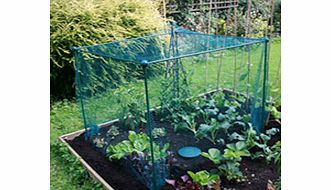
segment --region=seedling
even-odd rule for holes
[[[117,126],[116,125],[112,125],[107,132],[106,136],[107,134],[107,136],[112,138],[112,139],[119,135],[119,131]]]

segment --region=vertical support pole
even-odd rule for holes
[[[247,63],[247,73],[246,88],[246,97],[249,98],[249,92],[250,88],[249,90],[250,84],[250,75],[251,59],[251,47],[249,46],[247,46],[247,54],[248,58]],[[246,103],[247,108],[249,106],[248,104],[248,100]]]
[[[234,69],[233,84],[233,92],[237,91],[236,90],[236,85],[237,71],[236,73],[237,69],[237,48],[235,48],[234,57]]]
[[[178,98],[179,96],[179,66],[178,59],[174,59],[176,60],[172,60],[173,63],[171,67],[173,80],[173,86],[174,92],[173,90],[174,99],[175,97]],[[175,23],[171,23],[171,30],[170,47],[170,57],[173,57],[177,55],[178,53],[178,41],[176,33],[174,30],[175,28]]]
[[[84,105],[83,100],[81,89],[81,87],[79,75],[78,69],[76,63],[77,65],[77,49],[78,48],[74,47],[71,49],[73,50],[74,58],[75,74],[76,87],[78,90],[79,96],[79,100],[82,113],[84,127],[85,129],[85,140],[88,140],[89,133],[88,132],[87,123],[86,118]]]
[[[180,96],[180,87],[179,70],[179,59],[175,59],[175,79],[176,98],[179,98]],[[174,39],[175,41],[174,46],[175,44],[174,51],[174,55],[177,56],[178,56],[178,37],[175,31],[174,33]]]
[[[259,130],[260,133],[262,131],[264,127],[267,114],[266,112],[267,108],[266,103],[267,96],[268,82],[268,48],[269,40],[270,39],[266,38],[264,44],[264,66],[263,83],[262,105],[261,120],[261,126]]]
[[[152,166],[153,190],[157,190],[156,177],[155,165],[154,154],[153,140],[152,133],[153,128],[151,118],[150,111],[150,107],[148,94],[148,90],[147,71],[148,62],[144,61],[140,64],[142,64],[144,76],[145,93],[146,101],[146,109],[147,113],[146,117],[148,130],[148,134],[150,141],[151,152]]]

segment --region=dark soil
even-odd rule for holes
[[[78,154],[105,180],[116,190],[143,190],[147,189],[133,174],[128,171],[121,161],[111,161],[102,153],[105,151],[96,150],[91,143],[84,140],[84,134],[81,135],[71,140],[66,140]],[[181,147],[188,146],[196,146],[206,152],[209,148],[218,147],[206,139],[204,139],[197,141],[190,132],[180,133],[174,133],[173,128],[169,123],[160,122],[159,118],[154,116],[155,126],[158,127],[165,127],[167,134],[163,142],[169,142],[170,146],[169,150],[174,152],[176,157],[178,166],[170,169],[172,178],[184,175],[188,170],[196,172],[204,169],[209,170],[214,168],[213,163],[207,159],[201,156],[194,158],[188,159],[180,157],[177,152]],[[279,176],[276,167],[272,165],[268,165],[265,160],[259,159],[252,160],[249,158],[243,158],[240,168],[244,175],[247,176],[247,181],[240,183],[230,183],[222,180],[223,187],[234,188],[237,190],[266,190],[268,180],[275,181]],[[127,138],[128,134],[128,129],[118,124],[120,127],[120,134],[110,141],[111,144],[115,144]],[[275,122],[271,117],[265,129],[268,129],[274,127],[280,128],[280,123]],[[271,139],[272,144],[280,140],[280,132],[275,137]],[[166,185],[161,189],[173,189]],[[101,133],[105,133],[108,127],[105,127]],[[144,127],[141,130],[145,132]]]

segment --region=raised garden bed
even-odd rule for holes
[[[129,190],[127,189],[143,190],[147,189],[133,174],[128,171],[121,161],[110,160],[93,146],[89,141],[85,141],[84,136],[85,130],[81,130],[73,133],[61,136],[60,138],[62,142],[66,143],[72,153],[77,157],[78,157],[83,165],[91,175],[92,177],[101,182],[106,189],[113,190]],[[195,158],[187,159],[180,157],[176,152],[182,147],[192,145],[199,147],[202,151],[207,152],[209,148],[215,147],[216,146],[204,138],[197,142],[190,133],[174,133],[173,126],[167,123],[160,122],[160,117],[156,115],[154,117],[156,127],[165,127],[167,134],[165,138],[167,142],[171,142],[169,150],[175,152],[175,156],[178,162],[179,167],[170,169],[172,176],[182,176],[186,171],[190,170],[194,172],[202,170],[209,170],[214,167],[212,162],[208,159],[201,156]],[[222,187],[229,188],[234,188],[237,190],[265,190],[267,186],[268,180],[275,181],[279,177],[276,166],[269,164],[263,159],[252,159],[244,157],[241,162],[240,169],[247,178],[246,182],[236,183],[222,181]],[[128,134],[128,129],[121,125],[120,130],[120,134],[110,143],[115,144],[127,138]],[[272,116],[265,129],[276,127],[280,129],[280,125],[273,121]],[[103,125],[103,131],[107,131],[107,128],[114,124],[118,124],[118,120]],[[275,136],[269,141],[273,143],[280,140],[280,132]],[[173,189],[170,185],[165,185],[160,189]]]

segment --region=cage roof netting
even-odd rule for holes
[[[75,47],[72,49],[76,50],[88,52],[95,55],[118,60],[132,62],[140,64],[149,64],[196,55],[227,49],[229,49],[264,42],[268,39],[264,38],[247,38],[235,36],[226,36],[196,32],[185,29],[176,25],[172,25],[163,30],[150,35],[122,40],[114,41],[107,43],[89,46]],[[175,51],[170,48],[171,43],[175,43],[176,49]]]

